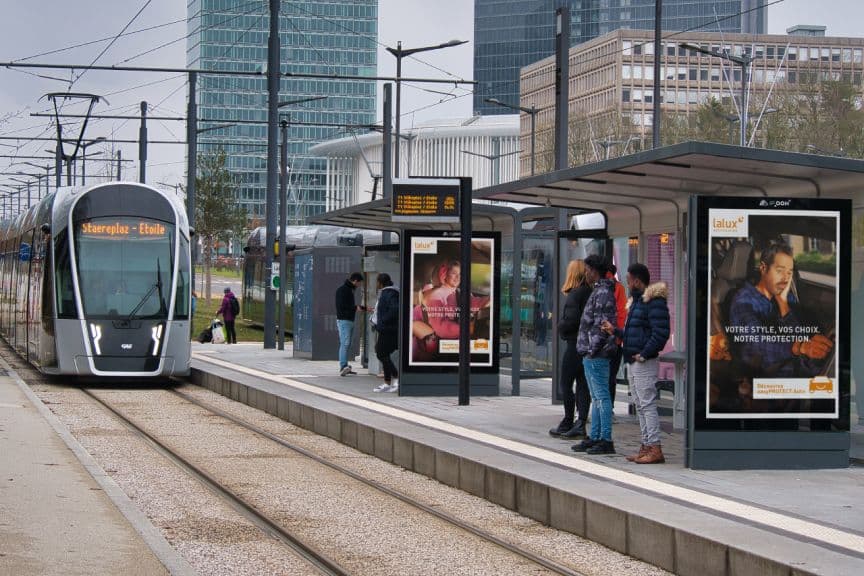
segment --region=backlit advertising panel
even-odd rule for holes
[[[843,231],[849,217],[841,200],[796,200],[739,198],[701,198],[700,225],[707,241],[699,244],[700,265],[697,279],[706,288],[698,306],[703,306],[695,338],[705,338],[696,355],[702,355],[705,384],[697,383],[697,403],[702,403],[705,421],[800,419],[839,420],[844,402],[848,402],[848,314],[848,242],[843,243]]]
[[[436,235],[432,232],[406,232],[405,287],[406,292],[403,334],[403,365],[410,370],[428,371],[438,369],[451,370],[459,365],[460,310],[459,301],[459,287],[462,271],[459,261],[461,242],[459,237]],[[498,370],[498,327],[499,235],[475,233],[471,243],[471,270],[470,351],[472,368]]]

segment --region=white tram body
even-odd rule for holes
[[[190,373],[191,338],[190,233],[185,210],[178,198],[141,183],[113,182],[80,188],[60,188],[14,218],[0,222],[0,331],[7,342],[43,373],[101,378],[162,378]]]

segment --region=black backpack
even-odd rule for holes
[[[239,302],[236,297],[232,295],[230,299],[230,304],[232,313],[235,317],[239,316],[240,312],[240,307]]]

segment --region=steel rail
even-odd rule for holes
[[[130,430],[156,451],[228,503],[236,511],[242,515],[267,535],[283,543],[325,575],[348,576],[350,573],[309,544],[303,542],[284,529],[276,522],[221,484],[214,478],[169,448],[120,412],[86,388],[81,388],[82,392],[110,412]]]

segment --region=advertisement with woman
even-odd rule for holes
[[[849,336],[841,330],[841,261],[848,256],[841,242],[841,212],[832,210],[804,210],[786,209],[776,200],[763,200],[760,208],[708,208],[708,323],[706,418],[711,419],[770,419],[791,418],[836,419],[840,417],[841,403],[840,368],[838,349]]]
[[[411,296],[407,301],[410,308],[407,318],[411,345],[406,346],[408,368],[457,367],[459,359],[460,316],[459,289],[462,273],[459,259],[461,243],[458,237],[423,235],[407,233],[408,258],[406,275]],[[497,328],[496,324],[497,276],[496,237],[481,237],[478,233],[471,242],[470,299],[470,347],[472,367],[497,367],[495,355]]]

